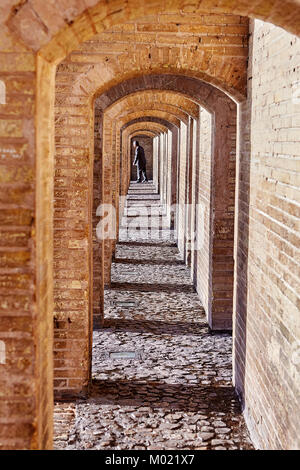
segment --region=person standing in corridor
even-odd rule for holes
[[[140,146],[138,141],[133,141],[133,146],[135,150],[135,158],[133,164],[137,166],[137,173],[138,175],[137,182],[149,182],[146,174],[146,160],[144,150],[142,146]],[[143,175],[143,180],[141,181],[142,173]]]

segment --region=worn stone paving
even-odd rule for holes
[[[229,333],[211,334],[208,329],[204,310],[191,282],[189,270],[183,263],[170,233],[158,238],[156,232],[151,240],[146,230],[126,229],[127,220],[123,219],[120,238],[112,268],[111,287],[105,291],[105,323],[103,328],[94,332],[93,345],[93,381],[90,397],[86,400],[79,400],[74,403],[58,403],[55,407],[55,449],[62,449],[221,449],[248,449],[252,448],[239,403],[232,386],[231,353],[232,339]],[[132,184],[129,193],[144,199],[142,186]],[[135,354],[135,358],[112,358],[111,352]],[[133,204],[129,198],[127,210],[129,214]],[[153,186],[144,184],[149,193]]]

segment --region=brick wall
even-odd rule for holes
[[[174,180],[173,169],[175,165],[171,164],[173,163],[173,158],[177,160],[177,156],[176,151],[174,148],[173,141],[176,138],[177,132],[174,136],[174,131],[168,130],[167,135],[167,168],[166,191],[166,209],[167,223],[169,227],[171,225],[171,221],[172,213],[171,215],[172,197],[172,185],[177,182],[175,178]]]
[[[191,241],[192,233],[191,235],[192,217],[193,217],[192,210],[192,187],[193,183],[194,163],[193,157],[194,147],[194,128],[193,121],[192,117],[189,117],[188,124],[188,135],[187,150],[188,154],[186,172],[186,187],[185,202],[186,206],[185,210],[186,214],[185,221],[185,229],[186,237],[185,250],[184,257],[188,266],[192,265],[191,264]],[[197,110],[199,115],[199,108],[198,110]]]
[[[193,120],[189,121],[187,129],[186,150],[188,156],[184,156],[181,138],[179,161],[178,201],[179,205],[178,218],[178,228],[179,246],[183,257],[188,264],[193,264],[193,277],[195,285],[200,297],[204,303],[210,327],[214,329],[230,329],[232,325],[233,267],[234,221],[235,174],[236,134],[236,104],[222,96],[213,98],[211,105],[212,124],[208,126],[207,119],[208,112],[203,109],[202,113],[203,125],[203,136],[200,135],[199,152],[195,146],[198,138],[196,129],[194,141],[194,127]],[[200,247],[197,253],[191,253],[188,241],[190,237],[193,218],[200,241]],[[195,152],[202,153],[202,162],[200,155],[197,162],[193,165],[193,157]],[[207,267],[210,277],[203,275],[202,265]],[[190,208],[197,194],[202,195]],[[213,143],[208,144],[213,138]],[[199,133],[201,133],[201,121]]]
[[[255,21],[251,23],[251,52],[248,71],[248,101],[241,106],[240,121],[239,202],[239,217],[236,229],[237,233],[235,312],[235,352],[234,357],[235,385],[243,397],[246,418],[255,443],[262,449],[299,449],[299,387],[299,336],[300,328],[298,279],[297,279],[299,240],[299,173],[299,140],[300,106],[296,97],[300,76],[299,59],[300,41],[294,36],[270,24]]]
[[[199,232],[197,225],[200,221],[197,207],[199,194],[199,164],[200,158],[199,154],[200,150],[200,143],[199,139],[200,135],[200,121],[198,116],[198,119],[193,120],[193,135],[192,156],[191,154],[193,168],[191,186],[191,202],[190,200],[191,208],[191,257],[190,261],[191,275],[194,285],[196,286],[198,276],[197,273],[197,259],[199,254],[197,248],[196,241],[197,243],[197,235]],[[201,111],[201,107],[199,110],[199,116]]]
[[[94,148],[93,139],[93,115],[90,103],[84,104],[83,99],[71,96],[66,98],[58,93],[56,97],[55,106],[56,119],[55,126],[55,158],[54,193],[54,352],[54,386],[56,393],[56,397],[81,395],[87,393],[90,379],[90,336],[92,317],[92,246],[93,157]],[[58,74],[56,84],[58,90],[61,82]]]
[[[158,153],[158,137],[156,136],[153,140],[153,181],[157,191],[158,189],[159,174],[158,171],[159,166]]]
[[[100,220],[97,214],[97,209],[102,201],[102,180],[101,176],[102,154],[102,131],[103,133],[102,120],[103,116],[102,112],[99,108],[95,107],[95,116],[94,123],[95,127],[94,138],[94,154],[93,177],[93,209],[92,213],[93,237],[93,326],[96,328],[101,326],[104,318],[104,267],[103,263],[104,255],[104,245],[98,237],[96,232],[98,224]]]
[[[184,257],[185,243],[185,202],[186,180],[187,153],[187,146],[188,132],[187,125],[182,122],[180,126],[180,139],[178,167],[178,200],[177,223],[177,227],[178,247],[182,257]]]
[[[24,449],[51,448],[52,443],[53,399],[53,362],[52,358],[53,340],[52,311],[53,307],[52,250],[53,237],[51,220],[53,179],[49,178],[53,170],[53,154],[35,164],[36,122],[39,128],[39,143],[46,146],[46,140],[52,137],[41,129],[43,115],[36,116],[35,104],[37,99],[45,99],[45,105],[53,110],[53,96],[45,97],[46,87],[54,87],[54,76],[49,69],[49,65],[40,61],[38,65],[43,67],[48,76],[48,83],[41,83],[36,69],[37,65],[35,54],[20,43],[2,22],[6,22],[10,11],[6,3],[0,3],[0,78],[2,85],[0,112],[0,254],[1,261],[0,280],[0,338],[2,349],[2,356],[0,366],[0,449]],[[44,197],[39,197],[42,189]]]
[[[166,193],[165,175],[166,167],[167,156],[166,137],[167,133],[165,132],[160,134],[159,139],[159,144],[160,148],[159,155],[159,166],[160,176],[159,174],[160,182],[160,198],[163,205],[165,203]]]
[[[212,282],[211,275],[212,268],[211,263],[212,247],[211,245],[212,239],[210,235],[212,228],[211,214],[212,206],[211,185],[213,184],[212,179],[212,115],[202,108],[200,109],[199,130],[200,139],[198,144],[199,148],[198,174],[196,174],[196,223],[195,221],[197,235],[196,242],[197,251],[195,253],[194,268],[193,277],[195,281],[195,286],[200,297],[206,312],[211,312]]]

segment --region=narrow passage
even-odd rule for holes
[[[231,349],[232,345],[231,335],[226,333],[210,334],[204,311],[198,296],[193,287],[188,268],[181,259],[172,234],[164,225],[165,220],[159,198],[151,183],[143,184],[132,183],[129,188],[123,220],[120,227],[120,237],[112,267],[111,287],[105,291],[105,323],[103,328],[94,332],[93,345],[93,382],[90,397],[86,400],[79,400],[74,403],[57,403],[55,407],[55,449],[251,449],[252,447],[237,398],[232,385]],[[147,227],[149,221],[146,216],[137,219],[137,211],[150,206],[162,214],[151,219],[152,225],[151,234]]]

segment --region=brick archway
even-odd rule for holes
[[[56,55],[61,57],[66,52],[65,48],[75,45],[112,25],[123,22],[125,17],[134,19],[162,12],[176,15],[179,11],[185,13],[190,13],[196,16],[200,14],[205,15],[213,11],[220,14],[230,14],[247,16],[253,18],[258,18],[282,27],[293,33],[299,33],[299,3],[295,0],[288,2],[270,1],[267,5],[261,0],[252,5],[248,5],[241,1],[237,1],[233,4],[224,5],[221,0],[216,2],[208,1],[203,6],[201,2],[182,2],[178,0],[173,2],[166,1],[158,6],[154,0],[150,0],[147,4],[137,5],[134,1],[130,2],[120,1],[114,6],[98,0],[90,0],[74,5],[71,10],[66,6],[50,5],[46,7],[41,0],[37,0],[34,6],[25,5],[18,7],[10,14],[10,6],[3,7],[3,12],[9,19],[8,24],[13,31],[17,31],[24,42],[30,48],[39,51],[44,44],[50,43],[52,47],[48,47],[48,51],[56,47]],[[68,40],[64,47],[62,40],[68,33]],[[38,22],[34,12],[40,16]],[[22,26],[26,17],[26,27]],[[36,34],[30,35],[34,30]],[[53,37],[53,44],[50,42]]]
[[[34,448],[44,448],[51,447],[52,433],[51,425],[52,401],[52,342],[51,338],[52,328],[52,229],[51,225],[53,184],[49,174],[53,174],[53,159],[54,149],[53,138],[55,65],[83,41],[92,37],[95,32],[102,31],[114,24],[122,23],[128,15],[132,18],[157,12],[157,2],[149,1],[145,7],[131,9],[134,5],[130,3],[120,2],[112,7],[105,3],[92,0],[78,3],[72,12],[54,9],[48,16],[49,21],[45,20],[45,2],[36,0],[34,11],[32,2],[22,3],[12,11],[10,3],[1,8],[4,36],[8,41],[3,54],[6,62],[5,75],[6,82],[17,73],[26,76],[27,84],[14,83],[13,87],[24,86],[30,96],[24,108],[26,114],[15,125],[15,140],[8,144],[19,157],[25,160],[30,177],[28,188],[22,202],[26,207],[21,210],[17,209],[16,221],[22,221],[29,236],[29,250],[30,262],[24,271],[23,264],[18,265],[18,275],[8,271],[8,281],[12,286],[29,292],[30,313],[33,327],[28,337],[29,348],[34,348],[36,352],[30,371],[30,386],[24,378],[24,386],[30,387],[30,402],[25,425],[26,436],[21,438],[16,445]],[[257,17],[281,26],[294,33],[299,33],[299,3],[295,0],[288,2],[271,1],[267,4],[262,0],[251,6],[239,1],[224,7],[223,2],[207,2],[202,11],[210,14],[212,8],[220,13],[247,15],[251,17]],[[166,11],[174,15],[178,14],[179,2],[166,2]],[[183,11],[197,13],[197,9],[193,5],[180,2]],[[8,194],[8,203],[14,197]],[[6,59],[6,53],[10,54],[10,61]],[[93,10],[85,11],[88,5]],[[87,119],[93,119],[89,113]],[[40,15],[34,14],[37,9]],[[3,140],[6,145],[6,136]],[[36,101],[38,106],[34,108]]]
[[[157,76],[139,77],[146,89],[126,95],[126,83],[120,83],[119,87],[123,96],[114,88],[113,92],[107,96],[114,96],[113,100],[105,99],[107,107],[100,112],[100,116],[108,114],[108,128],[101,123],[100,128],[108,138],[104,143],[104,154],[95,151],[94,180],[94,187],[104,189],[105,181],[111,181],[112,168],[116,168],[113,174],[118,175],[119,160],[111,164],[111,152],[116,155],[121,151],[117,148],[121,128],[133,120],[141,119],[140,128],[144,127],[145,116],[162,118],[179,128],[180,120],[187,122],[187,118],[180,109],[166,104],[164,112],[159,110],[159,105],[155,104],[158,96],[166,96],[168,101],[177,99],[187,116],[196,117],[196,111],[202,103],[213,112],[215,139],[213,162],[214,177],[226,182],[224,175],[228,177],[228,185],[232,174],[229,169],[235,154],[232,138],[236,131],[235,127],[236,105],[227,95],[212,86],[187,77],[165,75]],[[59,113],[56,118],[58,133],[56,140],[58,163],[63,155],[65,147],[69,155],[79,146],[86,151],[80,159],[84,165],[85,155],[89,155],[89,163],[83,171],[78,169],[78,163],[67,171],[58,171],[56,180],[59,184],[62,177],[74,182],[74,194],[68,190],[64,195],[64,205],[71,206],[76,199],[86,217],[81,221],[87,226],[87,231],[81,230],[82,234],[69,232],[56,235],[57,242],[61,239],[61,249],[58,244],[57,255],[61,250],[73,262],[57,270],[65,276],[63,271],[71,273],[72,283],[76,283],[78,295],[81,291],[85,302],[83,323],[85,331],[85,341],[78,353],[81,360],[80,377],[72,379],[72,387],[65,383],[59,369],[55,369],[56,382],[61,394],[79,394],[87,390],[89,379],[91,314],[92,304],[99,320],[103,314],[100,309],[103,302],[103,283],[108,281],[110,274],[111,253],[113,248],[109,240],[99,245],[94,238],[94,251],[98,253],[94,261],[94,276],[98,286],[94,291],[92,300],[91,248],[92,244],[90,223],[91,219],[91,201],[88,196],[93,185],[91,175],[93,164],[93,151],[89,140],[91,133],[81,133],[68,136],[67,129],[73,127],[73,123],[68,121],[69,117],[61,116],[61,111],[74,109],[73,104],[70,109],[67,104],[59,103]],[[218,298],[219,282],[209,283],[205,280],[197,286],[201,296],[207,301],[205,305],[211,328],[230,328],[232,313],[232,294],[227,296],[226,319],[224,324],[224,302],[220,303]],[[228,214],[226,208],[233,205],[234,193],[220,185],[214,185],[211,199],[215,212],[214,222],[219,229],[212,229],[211,233],[222,233],[222,224],[228,225],[229,218],[233,219],[233,213]],[[105,188],[106,199],[102,199],[98,194],[94,195],[93,221],[94,229],[98,222],[95,209],[100,202],[111,203],[112,188],[116,188],[117,178],[110,188]],[[132,113],[132,107],[125,118],[128,101],[130,107],[140,105],[137,96],[147,96],[152,109]],[[92,96],[80,119],[84,119],[88,130],[93,123],[91,112]],[[233,222],[228,232],[228,247],[225,257],[233,257]],[[74,259],[74,250],[78,251],[78,255],[81,260],[85,259],[85,268],[81,265],[79,278],[76,273],[77,254]],[[206,261],[209,271],[214,272],[214,266],[211,261],[213,252],[207,248]],[[66,316],[58,304],[56,311],[58,321]],[[223,252],[213,258],[217,267],[223,260]],[[65,292],[68,286],[57,277],[57,282]],[[66,333],[64,340],[73,345],[74,340]],[[86,192],[78,194],[76,190],[79,183]],[[56,345],[60,340],[60,327],[58,323]],[[226,272],[230,287],[233,273]],[[207,206],[208,220],[212,217],[212,209]],[[55,355],[59,355],[62,365],[65,361],[55,347]],[[155,93],[150,88],[154,80],[157,84]],[[178,115],[175,119],[171,117],[170,112]],[[218,252],[218,242],[216,234],[216,249]],[[129,90],[135,85],[130,81]],[[212,243],[208,236],[208,246]],[[100,260],[104,259],[104,269]],[[118,196],[114,201],[117,207]],[[98,185],[99,175],[102,182]],[[215,279],[213,273],[209,279]],[[167,90],[162,89],[167,83]],[[97,82],[93,86],[97,90]],[[210,301],[214,298],[215,305]],[[61,380],[64,386],[59,386]]]
[[[105,180],[112,180],[111,187],[105,189],[104,203],[108,204],[112,203],[116,209],[117,216],[116,219],[119,220],[118,214],[119,198],[117,187],[118,176],[120,171],[120,165],[118,155],[120,151],[118,147],[120,129],[128,122],[138,118],[155,116],[179,127],[180,119],[187,123],[188,111],[196,115],[198,106],[183,96],[167,91],[163,92],[159,90],[155,93],[146,90],[124,96],[123,98],[107,107],[104,114],[103,127],[100,122],[100,128],[104,136],[102,161],[104,165],[100,171],[104,176]],[[110,271],[112,254],[114,251],[115,241],[105,240],[104,259],[104,282],[107,287],[110,283]],[[125,181],[125,187],[129,182]],[[164,111],[159,111],[161,107]],[[175,105],[177,99],[177,105]]]
[[[140,94],[124,97],[122,102],[115,103],[111,109],[108,109],[104,116],[103,129],[104,140],[102,145],[103,149],[103,154],[102,158],[103,166],[100,172],[106,180],[110,179],[112,182],[111,187],[105,189],[104,203],[108,204],[112,203],[116,210],[118,220],[119,195],[118,188],[118,177],[120,170],[120,165],[119,156],[120,150],[119,145],[121,128],[135,119],[141,118],[145,123],[145,119],[149,117],[156,117],[160,119],[160,122],[168,122],[174,126],[179,125],[181,119],[187,122],[187,116],[184,111],[175,106],[165,105],[164,111],[160,111],[160,105],[156,101],[157,97],[149,95],[150,104],[145,103],[144,108],[140,102],[144,96]],[[114,250],[115,242],[107,240],[105,243],[105,252],[104,256],[105,262],[105,272],[104,279],[105,285],[110,285],[110,277],[111,255]],[[127,99],[130,106],[135,106],[139,105],[140,109],[135,112],[131,109],[127,110]],[[128,185],[128,181],[124,181],[125,186]],[[185,107],[187,101],[185,98]],[[151,105],[151,109],[147,108]]]
[[[94,235],[93,240],[94,246],[93,253],[94,279],[95,279],[93,291],[94,302],[93,313],[93,319],[95,327],[101,326],[103,322],[104,309],[103,300],[104,278],[105,262],[107,266],[107,271],[110,271],[111,257],[111,242],[107,243],[106,249],[104,249],[104,244],[99,243],[95,236],[96,229],[99,219],[96,215],[96,210],[101,201],[101,197],[99,190],[102,184],[102,177],[103,173],[102,168],[103,161],[102,156],[102,123],[101,126],[101,140],[96,143],[95,150],[94,177],[94,181],[93,230]],[[162,132],[165,132],[171,125],[166,121],[160,118],[150,117],[144,116],[143,118],[139,118],[129,122],[123,126],[126,137],[126,141],[132,133],[143,131],[144,132],[151,131],[154,135],[158,135]],[[129,170],[128,166],[129,160],[125,161],[121,158],[121,166],[120,170],[122,175],[120,183],[120,195],[124,197],[127,193],[129,178]],[[118,141],[117,139],[118,151],[127,155],[128,149],[123,140],[123,149]],[[98,129],[98,125],[96,125],[95,142],[99,134]],[[118,226],[118,216],[117,218],[117,228]],[[106,279],[110,278],[107,274]]]
[[[212,204],[214,215],[214,224],[211,230],[215,235],[215,240],[207,243],[214,248],[208,257],[207,263],[210,265],[209,257],[215,260],[208,270],[213,273],[216,269],[216,278],[211,273],[211,284],[208,288],[209,292],[204,293],[208,286],[197,286],[201,297],[207,299],[205,306],[210,325],[213,329],[218,328],[225,329],[231,326],[232,306],[232,292],[226,296],[227,307],[224,308],[224,302],[220,302],[218,292],[223,296],[225,287],[224,277],[228,278],[228,286],[232,286],[233,272],[227,269],[222,278],[218,265],[232,264],[233,254],[233,220],[234,214],[226,209],[233,207],[234,195],[233,186],[230,182],[234,176],[231,169],[235,160],[235,146],[232,138],[236,132],[236,105],[231,99],[219,90],[209,85],[187,77],[168,75],[148,75],[127,81],[115,87],[95,100],[96,111],[100,106],[100,116],[113,106],[118,110],[127,92],[129,97],[142,94],[144,89],[148,90],[151,97],[151,88],[154,84],[154,89],[162,93],[165,85],[167,90],[171,90],[185,96],[195,104],[196,108],[191,112],[191,107],[187,110],[195,117],[197,106],[202,105],[213,115],[214,137],[213,158],[214,164],[213,175],[214,181],[218,181],[218,185],[212,184]],[[221,253],[219,245],[224,242],[222,233],[225,229],[227,233],[227,251],[217,256],[213,255],[214,251]],[[227,190],[224,178],[225,173],[228,177],[228,185]],[[209,298],[214,298],[214,305],[210,305]],[[220,313],[218,317],[216,305],[219,305]],[[174,204],[176,200],[175,194],[172,199]],[[114,140],[118,142],[118,133]],[[227,158],[231,153],[231,159]],[[119,127],[123,124],[121,120]],[[218,277],[221,284],[217,281]]]

